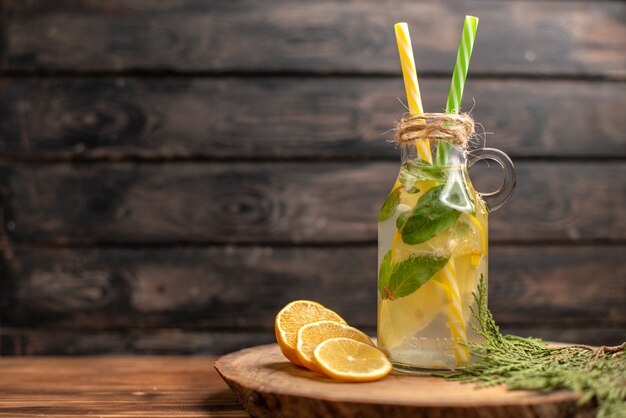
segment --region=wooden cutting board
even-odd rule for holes
[[[592,406],[580,408],[575,405],[579,395],[568,391],[560,391],[545,395],[530,391],[508,391],[502,386],[483,389],[476,389],[475,385],[449,381],[439,377],[406,375],[394,372],[380,381],[365,383],[345,383],[329,379],[289,363],[281,353],[277,345],[271,344],[242,350],[219,358],[215,363],[215,367],[251,415],[261,418],[294,417],[298,418],[321,417],[333,417],[394,418],[401,417],[424,418],[465,418],[512,418],[516,417],[541,418],[572,418],[593,417],[596,413]]]

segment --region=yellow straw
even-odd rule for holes
[[[435,282],[443,291],[449,304],[448,311],[448,323],[454,342],[454,353],[457,365],[465,365],[469,360],[469,353],[464,344],[466,340],[466,326],[463,316],[460,294],[458,288],[456,274],[453,263],[449,261],[439,275],[439,279]],[[408,26],[404,21],[394,25],[404,82],[410,114],[415,115],[420,115],[424,113],[413,55],[412,48]],[[416,141],[416,147],[420,158],[432,164],[432,156],[428,140]]]
[[[458,282],[455,269],[451,259],[444,267],[436,283],[440,284],[448,301],[448,326],[454,340],[454,354],[457,366],[466,365],[469,361],[469,352],[466,346],[467,339],[466,332],[466,325],[463,313],[460,294],[457,283]]]
[[[405,22],[401,22],[394,25],[399,54],[410,115],[420,115],[424,113],[419,87],[409,31],[408,26]],[[420,158],[432,163],[432,156],[428,140],[422,140],[416,142],[417,151]]]

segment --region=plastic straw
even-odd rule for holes
[[[454,346],[454,353],[457,365],[465,365],[469,360],[469,352],[466,346],[466,325],[460,303],[460,295],[458,287],[456,274],[453,263],[447,262],[439,276],[439,280],[447,297],[450,307],[448,311],[448,325],[455,341]],[[459,113],[463,92],[468,70],[479,19],[472,16],[465,16],[463,29],[446,106],[446,113]],[[442,140],[438,142],[437,161],[438,165],[447,165],[451,144]]]
[[[460,106],[472,52],[479,19],[473,16],[466,16],[464,23],[462,35],[458,51],[453,75],[448,97],[446,108],[446,113],[459,113]]]
[[[404,22],[394,24],[399,54],[410,115],[420,115],[424,113],[419,87],[408,25]],[[420,158],[432,163],[432,156],[428,140],[416,141],[417,152]]]
[[[469,352],[464,344],[467,340],[466,333],[466,326],[463,313],[459,289],[457,283],[456,273],[452,263],[447,263],[436,283],[442,290],[448,303],[447,315],[448,325],[454,341],[454,354],[457,365],[465,365],[469,360]],[[410,114],[419,115],[424,113],[413,55],[408,25],[403,22],[394,25],[409,109]],[[421,159],[432,162],[432,156],[428,140],[416,141],[417,152]]]
[[[446,113],[459,113],[464,88],[476,34],[479,18],[472,16],[465,16],[463,29],[458,51],[446,107]],[[439,141],[437,153],[437,161],[439,165],[446,165],[451,146],[449,142],[445,141]]]
[[[467,341],[466,330],[466,322],[463,313],[461,301],[460,292],[458,288],[456,272],[452,262],[448,262],[439,274],[439,278],[435,282],[443,291],[448,303],[447,316],[447,324],[454,341],[453,346],[455,359],[457,365],[464,365],[468,363],[470,357],[468,348],[466,346]]]

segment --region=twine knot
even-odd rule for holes
[[[417,140],[447,140],[463,148],[467,148],[468,142],[474,132],[474,122],[469,114],[424,113],[420,115],[405,115],[397,125],[396,129],[395,140],[397,144],[403,144],[412,143]]]

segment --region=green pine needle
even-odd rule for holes
[[[550,347],[540,339],[514,336],[501,334],[487,306],[487,289],[482,276],[478,288],[478,294],[474,294],[477,310],[472,309],[472,313],[479,323],[478,327],[473,327],[485,340],[481,343],[467,343],[471,353],[477,360],[463,369],[446,376],[448,379],[479,383],[478,388],[506,384],[510,390],[538,390],[546,393],[565,388],[582,393],[578,405],[596,402],[598,418],[626,418],[626,343],[613,347],[593,347],[582,345],[572,345],[556,347]]]

